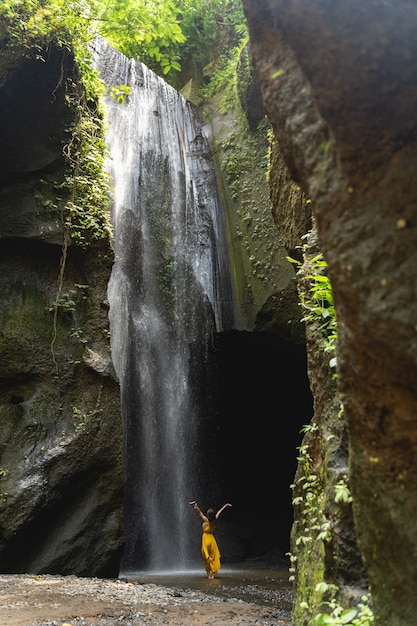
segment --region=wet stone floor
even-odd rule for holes
[[[198,626],[291,626],[291,585],[288,580],[288,570],[284,567],[249,566],[245,565],[223,566],[216,580],[208,580],[201,570],[174,573],[139,573],[118,579],[104,579],[46,575],[39,576],[23,575],[0,575],[0,626],[7,626]]]

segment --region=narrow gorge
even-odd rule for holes
[[[71,173],[65,156],[68,128],[76,115],[58,78],[63,66],[71,83],[77,72],[70,54],[51,47],[39,58],[24,57],[8,71],[0,94],[9,136],[25,126],[30,153],[24,143],[12,145],[15,157],[4,170],[1,195],[3,231],[3,343],[11,357],[3,359],[2,545],[0,559],[2,571],[117,576],[120,571],[184,567],[199,561],[199,530],[189,512],[188,501],[195,497],[207,506],[228,498],[235,505],[220,529],[224,563],[256,558],[282,563],[288,550],[292,520],[291,491],[301,427],[311,419],[312,401],[306,367],[306,353],[293,269],[280,242],[260,233],[258,220],[247,220],[244,202],[241,209],[245,248],[233,229],[239,217],[231,192],[219,193],[227,181],[215,166],[216,130],[223,123],[221,140],[235,132],[233,115],[204,114],[145,66],[129,60],[103,44],[100,68],[108,88],[103,121],[110,147],[106,166],[111,174],[111,204],[114,238],[87,241],[78,221],[70,224],[77,237],[66,240],[65,205],[72,201]],[[264,168],[267,143],[263,132],[258,157],[245,163],[262,221],[274,232]],[[130,91],[119,103],[108,87],[129,86]],[[56,147],[50,144],[51,120],[55,120]],[[248,181],[238,191],[248,203]],[[267,275],[255,268],[262,263],[271,267]],[[40,114],[50,96],[49,115]],[[255,249],[264,247],[264,260]]]
[[[129,59],[102,40],[66,39],[45,28],[33,35],[34,20],[18,21],[2,7],[0,77],[0,320],[0,572],[117,578],[141,571],[198,567],[200,531],[187,502],[196,498],[203,508],[233,502],[218,530],[224,564],[248,562],[288,565],[293,583],[293,626],[310,626],[345,610],[354,625],[415,626],[416,429],[415,424],[416,334],[414,153],[416,149],[416,8],[410,0],[345,0],[242,0],[248,35],[231,52],[220,38],[218,50],[186,61],[172,86],[140,61]]]

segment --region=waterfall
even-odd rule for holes
[[[214,167],[204,125],[197,119],[192,105],[162,79],[141,63],[128,59],[99,39],[94,46],[95,64],[107,86],[128,85],[131,91],[121,102],[106,96],[107,140],[110,149],[109,168],[113,186],[112,215],[114,230],[115,261],[108,289],[112,355],[120,386],[125,441],[126,529],[126,547],[121,569],[125,573],[140,569],[161,570],[182,570],[196,557],[195,546],[190,546],[190,528],[199,524],[187,501],[198,498],[204,484],[205,458],[202,452],[202,413],[206,410],[204,397],[210,369],[210,354],[214,333],[234,327],[233,296],[224,209],[218,195]]]

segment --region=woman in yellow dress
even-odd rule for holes
[[[221,556],[214,534],[215,524],[222,512],[228,507],[233,506],[228,502],[215,513],[214,509],[208,508],[206,516],[201,510],[195,500],[189,503],[197,512],[203,521],[202,524],[202,545],[201,550],[205,565],[208,579],[214,579],[220,568],[220,560]]]

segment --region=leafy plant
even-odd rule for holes
[[[113,46],[127,56],[142,60],[154,70],[156,64],[165,76],[172,70],[180,70],[179,57],[179,45],[186,41],[180,23],[180,12],[179,4],[171,0],[115,0],[111,2],[96,0],[89,6],[90,18],[96,26],[98,32]]]
[[[295,482],[289,486],[293,491],[292,505],[298,510],[297,517],[297,537],[295,541],[296,546],[313,544],[317,547],[317,543],[318,535],[323,532],[323,525],[325,521],[323,514],[324,494],[323,486],[321,477],[313,471],[313,460],[310,452],[310,445],[304,441],[298,448],[298,454],[297,458],[299,466],[298,475]],[[302,428],[300,432],[305,434],[310,433],[314,433],[318,428],[316,424],[311,423]],[[290,555],[291,564],[290,573],[290,580],[294,580],[297,558]]]
[[[93,109],[87,104],[87,100],[83,94],[79,94],[79,100],[75,102],[77,108],[78,116],[72,137],[65,148],[65,156],[69,166],[69,171],[62,186],[69,191],[69,199],[63,213],[64,226],[68,231],[70,237],[80,246],[85,248],[94,240],[105,238],[111,239],[112,235],[109,212],[110,183],[108,175],[104,168],[104,161],[107,149],[104,141],[102,115],[98,109]]]
[[[313,272],[305,277],[310,281],[310,287],[309,292],[301,295],[301,304],[304,309],[305,314],[302,320],[303,321],[318,325],[318,330],[322,333],[324,350],[332,355],[329,363],[331,367],[335,367],[337,361],[336,357],[337,325],[336,312],[333,299],[333,295],[331,283],[327,275],[327,263],[324,259],[321,252],[309,261]],[[301,262],[288,256],[287,260],[301,268],[302,264]]]
[[[130,94],[130,90],[131,90],[130,86],[122,84],[120,85],[114,86],[110,86],[110,94],[111,98],[115,99],[120,104],[124,101],[125,97]]]
[[[374,617],[373,612],[370,606],[370,598],[364,595],[357,607],[344,609],[333,599],[325,603],[329,607],[330,613],[321,613],[315,616],[315,626],[373,626],[374,622]],[[324,592],[328,590],[330,586],[325,583],[319,583],[316,587],[316,591]],[[333,584],[335,594],[338,590]]]
[[[78,432],[84,429],[88,421],[94,413],[94,411],[83,412],[82,410],[77,407],[73,405],[72,408],[73,416],[75,424],[75,432]]]
[[[66,293],[62,294],[59,299],[56,300],[53,306],[48,308],[49,311],[54,311],[56,307],[65,312],[74,312],[76,309],[76,302],[79,298],[80,291],[76,290],[82,290],[81,293],[84,291],[82,298],[83,300],[87,297],[84,290],[88,289],[88,285],[74,284],[75,289],[71,289]]]
[[[348,504],[352,501],[352,497],[349,489],[345,480],[340,480],[335,486],[335,503],[343,503]]]
[[[215,50],[218,58],[223,58],[246,36],[247,32],[244,14],[240,0],[183,0],[176,5],[181,8],[180,24],[186,39],[181,48],[181,57],[190,60],[203,66],[207,65],[214,60],[210,55]]]
[[[202,66],[210,61],[210,50],[216,49],[222,54],[237,43],[246,29],[244,16],[240,0],[112,0],[91,0],[87,2],[79,0],[5,0],[0,5],[1,38],[3,46],[23,45],[29,49],[37,46],[39,52],[43,44],[47,44],[52,40],[69,49],[76,47],[75,54],[80,65],[83,55],[88,61],[87,46],[96,35],[100,35],[125,55],[142,61],[155,71],[167,77],[181,69],[181,59],[187,59]]]

